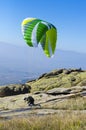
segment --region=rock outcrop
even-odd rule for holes
[[[47,91],[46,93],[50,95],[62,95],[73,94],[77,94],[78,93],[82,96],[86,96],[86,86],[80,86],[82,87],[78,86],[73,86],[75,87],[67,88],[55,88]]]
[[[14,84],[16,85],[11,85],[0,87],[0,97],[10,96],[15,95],[21,94],[30,93],[31,87],[30,85],[22,84],[17,85],[19,84]]]

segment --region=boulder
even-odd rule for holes
[[[74,94],[79,93],[83,96],[84,95],[86,95],[86,86],[74,86],[70,88],[55,88],[47,91],[46,93],[50,95],[59,95],[64,94],[62,95],[70,94]]]
[[[48,90],[46,93],[50,95],[55,95],[66,94],[70,94],[71,89],[69,88],[53,88],[55,89]]]
[[[86,96],[86,91],[82,91],[84,92],[81,92],[81,96]]]
[[[44,77],[46,77],[55,76],[60,74],[63,73],[63,69],[58,69],[60,70],[55,70],[51,72],[44,75]]]

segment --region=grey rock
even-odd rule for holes
[[[83,96],[86,96],[86,91],[80,93],[82,97]]]
[[[75,87],[67,88],[55,88],[47,91],[46,93],[50,95],[58,95],[62,94],[66,95],[67,94],[72,94],[79,93],[86,94],[83,92],[86,92],[86,86],[73,86]]]
[[[52,95],[67,94],[70,94],[71,89],[69,88],[56,88],[49,90],[45,93]]]

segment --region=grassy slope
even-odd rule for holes
[[[42,109],[46,108],[48,109],[52,108],[53,109],[66,110],[66,112],[64,113],[60,112],[60,113],[51,114],[43,116],[35,116],[29,117],[29,112],[27,118],[16,118],[9,120],[2,120],[5,118],[1,117],[0,120],[0,130],[39,130],[86,130],[86,115],[84,109],[85,111],[86,109],[86,97],[75,96],[71,97],[70,95],[70,98],[65,98],[54,100],[50,102],[46,102],[42,104]],[[56,70],[34,81],[26,83],[32,86],[32,92],[39,91],[41,90],[45,91],[49,90],[53,88],[69,88],[73,86],[79,85],[81,86],[86,85],[86,71],[82,72],[80,72],[74,71],[68,74],[64,73],[64,70],[63,72],[58,74]],[[23,107],[25,107],[25,105],[23,101],[24,95],[16,95],[18,96],[14,96],[10,97],[10,100],[13,104],[13,106],[18,107],[18,104],[21,105],[19,108],[22,106]],[[32,94],[34,97],[37,103],[41,100],[41,101],[45,101],[45,99],[49,100],[51,97],[51,99],[54,98],[53,96],[44,94],[45,95],[41,94],[36,95]],[[9,98],[9,97],[4,97],[3,99],[3,103],[1,99],[1,104],[2,102],[1,106],[4,102],[5,104],[4,100],[6,99],[10,105]],[[78,112],[78,110],[82,110],[83,110],[80,114],[80,111]],[[76,109],[77,111],[75,111]],[[55,97],[56,99],[56,96]],[[3,106],[4,108],[4,105]],[[6,108],[6,105],[5,106]]]
[[[64,71],[62,73],[53,75],[52,74],[49,76],[50,75],[46,76],[42,76],[44,77],[38,79],[38,80],[31,82],[26,83],[30,85],[31,85],[32,89],[32,92],[37,91],[44,91],[42,90],[46,91],[51,89],[54,88],[60,87],[65,88],[74,86],[78,85],[79,86],[85,86],[86,84],[86,71],[81,72],[75,71],[68,74],[65,74]],[[57,70],[53,72],[50,73],[54,73],[57,71]]]

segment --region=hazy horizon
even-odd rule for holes
[[[84,53],[78,53],[73,51],[69,51],[57,49],[53,58],[47,58],[41,49],[42,48],[28,48],[27,46],[23,47],[24,46],[19,46],[11,44],[5,43],[4,44],[0,42],[0,47],[1,45],[0,52],[0,85],[14,83],[22,83],[22,81],[24,81],[32,79],[37,77],[44,73],[57,69],[64,68],[79,68],[86,69],[86,61],[85,63],[86,54]],[[29,51],[30,50],[32,51]]]

